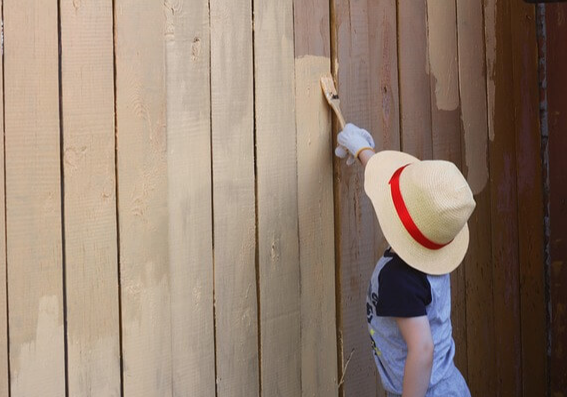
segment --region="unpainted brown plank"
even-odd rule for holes
[[[295,52],[297,149],[299,236],[301,287],[301,384],[302,396],[338,396],[335,288],[335,273],[333,199],[333,182],[331,117],[329,109],[320,89],[320,77],[330,72],[330,20],[328,0],[295,0],[294,4]]]
[[[290,396],[301,396],[301,313],[298,224],[297,169],[296,142],[293,15],[293,0],[276,0],[270,2],[254,1],[254,49],[256,132],[256,146],[259,296],[260,324],[261,387],[262,395],[269,396],[281,395]]]
[[[67,312],[68,366],[68,389],[71,396],[116,396],[120,394],[120,357],[117,255],[117,238],[115,176],[114,79],[113,56],[113,24],[112,1],[75,2],[61,1],[61,57],[63,145],[64,202]]]
[[[125,396],[172,396],[171,298],[168,250],[169,229],[168,220],[168,183],[165,96],[164,6],[162,2],[141,2],[134,0],[117,0],[115,5],[116,103],[120,273],[121,282],[123,386]]]
[[[522,391],[524,396],[545,395],[547,390],[547,342],[544,267],[544,255],[542,234],[544,229],[542,178],[541,141],[539,118],[538,61],[535,7],[522,2],[511,7],[514,75],[514,91],[516,122],[516,148],[517,172],[520,282],[521,332],[522,360]]]
[[[461,135],[458,51],[456,1],[439,2],[429,0],[427,4],[428,32],[428,54],[431,84],[432,142],[433,158],[450,161],[462,169],[461,154]],[[453,336],[456,346],[455,364],[466,373],[467,364],[466,344],[466,305],[465,270],[464,266],[459,266],[451,275],[452,322]]]
[[[340,391],[342,396],[372,396],[378,394],[379,381],[370,345],[370,338],[367,327],[365,303],[368,282],[376,261],[375,233],[376,225],[375,216],[370,202],[363,192],[363,170],[358,163],[348,168],[344,161],[335,159],[335,208],[337,227],[337,273],[339,334],[339,373],[344,382]],[[370,96],[368,2],[356,2],[348,0],[336,0],[332,3],[334,20],[332,27],[335,38],[333,59],[335,76],[337,81],[342,110],[347,121],[370,130],[371,124]]]
[[[520,314],[517,192],[516,177],[515,126],[514,101],[509,100],[514,91],[514,83],[511,28],[510,14],[512,5],[510,0],[499,1],[489,0],[485,4],[485,28],[488,94],[488,111],[491,193],[492,257],[493,293],[497,383],[495,393],[504,396],[521,395],[522,375]]]
[[[368,39],[369,63],[370,127],[376,146],[376,150],[400,150],[401,146],[400,121],[400,107],[398,67],[397,12],[396,0],[389,0],[385,1],[367,1],[369,38]],[[388,245],[379,227],[374,227],[374,234],[375,243],[374,250],[376,259],[381,256]],[[380,378],[377,374],[376,389],[376,396],[385,396],[385,392]],[[375,265],[376,260],[371,264]]]
[[[214,0],[210,2],[211,14],[212,135],[214,215],[216,338],[217,396],[236,397],[258,396],[260,392],[258,337],[258,312],[256,274],[256,224],[254,161],[254,128],[252,10],[251,1],[230,2]],[[267,343],[277,343],[267,334]],[[269,289],[265,299],[271,300],[278,299],[269,296]],[[271,379],[275,372],[265,374]],[[285,266],[293,266],[293,262],[286,262]],[[270,371],[278,371],[273,366]],[[263,167],[271,167],[264,163]]]
[[[473,192],[477,206],[469,221],[470,237],[469,249],[462,266],[465,273],[466,309],[465,335],[466,341],[466,362],[457,360],[457,364],[467,380],[473,395],[490,394],[495,388],[496,380],[495,375],[494,320],[492,294],[490,189],[488,155],[488,140],[487,99],[484,35],[483,28],[483,11],[481,3],[462,0],[457,0],[457,21],[459,69],[459,90],[461,101],[462,159],[462,170]]]
[[[556,397],[567,395],[567,378],[564,370],[567,366],[567,330],[565,326],[567,319],[567,230],[564,223],[567,218],[567,207],[564,202],[567,195],[567,157],[564,152],[567,145],[567,136],[564,131],[567,124],[567,101],[565,97],[567,90],[567,76],[565,69],[567,62],[567,53],[565,45],[565,37],[567,37],[567,4],[550,4],[545,6],[545,18],[547,34],[546,49],[546,74],[547,80],[546,89],[548,108],[548,120],[549,180],[550,249],[549,253],[551,267],[549,276],[550,310],[550,359],[549,363],[550,395]]]
[[[206,397],[215,397],[215,347],[214,336],[211,171],[210,125],[210,57],[209,9],[207,0],[165,1],[166,27],[165,31],[167,152],[168,206],[168,246],[171,299],[171,345],[172,395],[180,396],[196,395]]]
[[[10,358],[11,395],[15,397],[33,395],[60,396],[65,394],[65,367],[62,250],[60,150],[57,1],[26,0],[21,2],[4,3],[4,46],[6,185],[6,203],[9,323],[11,331],[9,344]]]
[[[369,33],[368,41],[369,69],[369,100],[370,130],[376,143],[376,150],[400,150],[400,114],[398,68],[397,15],[396,0],[373,1],[369,0],[367,4],[368,25]],[[381,256],[386,244],[378,227],[376,234],[378,244],[376,255]]]
[[[431,159],[433,154],[432,145],[432,134],[431,125],[432,121],[431,106],[430,66],[428,59],[428,47],[427,0],[421,0],[410,2],[398,0],[398,25],[399,83],[401,123],[400,121],[402,150],[421,159]]]

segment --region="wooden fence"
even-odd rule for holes
[[[471,244],[465,263],[453,275],[453,321],[458,363],[475,396],[537,396],[547,391],[546,324],[535,8],[513,0],[397,2],[393,0],[3,0],[2,117],[4,132],[0,196],[5,198],[0,241],[0,332],[0,396],[243,396],[383,396],[372,358],[365,317],[365,296],[369,275],[386,244],[362,188],[362,169],[333,160],[333,122],[318,85],[321,75],[334,72],[346,119],[372,131],[379,149],[400,149],[422,157],[453,160],[468,178],[478,204],[470,222]]]

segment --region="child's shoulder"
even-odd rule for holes
[[[376,314],[380,317],[414,317],[421,316],[426,314],[426,306],[430,304],[432,299],[431,286],[425,273],[411,267],[396,254],[388,250],[384,254],[380,261],[381,267],[378,273]]]
[[[384,252],[383,258],[383,265],[381,268],[380,275],[389,277],[402,278],[414,278],[423,279],[427,280],[427,274],[410,266],[398,255],[389,248]]]

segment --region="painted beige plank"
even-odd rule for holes
[[[398,26],[400,101],[402,141],[402,150],[421,159],[432,159],[431,110],[431,101],[427,38],[427,0],[421,0],[410,2],[398,0]]]
[[[258,396],[260,392],[258,338],[258,311],[256,279],[256,241],[254,155],[254,116],[252,18],[252,5],[250,0],[231,2],[212,0],[211,4],[211,43],[213,176],[215,271],[217,393],[219,397]],[[278,344],[268,333],[265,339],[268,351]],[[270,379],[274,378],[277,370],[273,366],[265,376]],[[258,168],[269,169],[271,164],[261,163]],[[271,216],[271,209],[263,207],[265,216]],[[266,300],[276,303],[277,299],[268,294]],[[281,332],[286,335],[285,324],[280,324]],[[275,135],[282,131],[269,131]],[[266,361],[271,360],[267,353]]]
[[[6,265],[5,212],[0,210],[0,331],[0,395],[9,396],[8,342],[7,303],[6,299],[7,295],[6,276]],[[4,177],[4,139],[0,140],[0,198],[5,198]],[[0,93],[2,100],[0,103],[0,124],[4,132],[4,111],[3,102],[4,94],[3,79],[0,79]],[[2,62],[0,64],[0,75],[4,75]],[[4,3],[0,0],[0,9]]]
[[[459,91],[461,99],[461,117],[463,133],[462,145],[463,149],[462,158],[462,166],[472,191],[476,195],[489,186],[488,151],[487,89],[486,84],[482,4],[475,3],[464,0],[457,0],[458,53],[460,78],[459,83]]]
[[[330,9],[328,0],[296,0],[294,4],[297,143],[299,232],[301,287],[301,384],[302,396],[338,396],[337,341],[336,327],[334,234],[333,199],[333,177],[331,119],[328,106],[320,90],[320,77],[330,72]]]
[[[434,158],[448,160],[460,165],[461,157],[460,110],[457,32],[457,25],[456,4],[454,0],[443,2],[428,0],[427,5],[428,29],[428,52],[431,92],[432,144]]]
[[[7,239],[7,260],[8,266],[11,385],[12,397],[36,395],[49,396],[65,395],[64,306],[63,308],[60,168],[57,1],[24,0],[4,3],[5,108]]]
[[[259,263],[261,386],[263,396],[301,396],[300,281],[298,234],[298,215],[294,73],[293,0],[275,0],[270,2],[254,1],[255,96],[257,159],[258,256]]]
[[[428,25],[428,44],[431,85],[432,131],[433,158],[447,160],[452,162],[462,169],[461,152],[461,115],[459,91],[459,76],[457,30],[457,14],[455,1],[440,2],[432,0],[427,2]],[[465,267],[460,265],[451,275],[452,315],[453,337],[456,344],[456,351],[455,362],[458,368],[466,374],[467,366],[466,311],[466,304]]]
[[[167,149],[165,122],[165,95],[164,8],[162,2],[141,2],[133,0],[117,0],[115,4],[116,88],[118,179],[118,195],[121,281],[124,396],[170,396],[172,392],[172,364],[170,286],[170,273],[168,260]]]
[[[482,4],[463,0],[457,0],[457,15],[459,70],[459,88],[461,100],[462,150],[462,170],[474,194],[477,206],[469,222],[470,234],[470,245],[463,265],[466,275],[466,316],[467,366],[460,368],[468,382],[473,394],[494,389],[495,358],[494,353],[492,286],[490,249],[491,243],[490,187],[488,163],[488,131],[483,20]]]
[[[167,110],[169,238],[171,304],[173,396],[199,395],[205,397],[215,395],[215,385],[213,295],[212,234],[210,131],[209,41],[207,1],[199,0],[183,0],[166,3]]]
[[[68,370],[69,393],[74,396],[120,396],[120,351],[119,328],[115,172],[114,89],[112,1],[75,2],[66,0],[61,2],[62,90],[63,155],[64,177],[65,238],[67,306]]]

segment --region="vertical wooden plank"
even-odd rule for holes
[[[402,150],[421,159],[432,159],[432,139],[431,124],[432,120],[431,109],[430,76],[428,54],[427,0],[421,0],[410,2],[398,0],[398,18],[400,22],[398,26],[400,105],[401,121],[400,125],[401,133]]]
[[[333,68],[338,81],[342,108],[347,120],[369,130],[374,138],[377,150],[400,148],[396,12],[396,1],[361,1],[337,0],[332,2]],[[345,379],[341,391],[341,395],[385,395],[372,356],[367,326],[365,303],[369,278],[376,263],[387,244],[378,228],[374,211],[363,191],[363,169],[357,165],[348,168],[343,161],[335,160],[336,180],[335,187],[336,245],[338,276],[337,283],[339,338],[340,375]]]
[[[512,5],[510,0],[486,0],[485,8],[486,60],[487,64],[490,171],[492,186],[491,190],[493,285],[497,388],[494,393],[501,396],[521,395],[522,374],[520,316],[517,202],[514,101],[510,101],[510,95],[514,92],[511,26],[510,15]]]
[[[335,210],[338,236],[336,244],[338,278],[337,282],[339,311],[338,315],[340,351],[339,358],[339,374],[344,381],[340,391],[343,396],[359,395],[372,396],[377,394],[378,376],[370,348],[370,343],[367,326],[365,305],[368,282],[376,261],[374,234],[377,227],[371,204],[363,192],[363,168],[356,164],[348,168],[343,160],[334,159],[337,176],[335,187]],[[346,120],[370,130],[370,118],[368,27],[367,1],[355,2],[348,0],[334,0],[332,33],[335,37],[334,67],[342,109]]]
[[[113,18],[111,1],[74,2],[67,0],[61,2],[62,102],[65,229],[68,360],[69,395],[107,396],[120,394],[120,353],[119,326],[115,176],[114,81],[113,54]]]
[[[375,141],[377,150],[400,150],[400,118],[399,95],[398,67],[397,12],[396,0],[382,0],[378,2],[369,0],[367,6],[369,36],[368,40],[370,91],[370,105],[369,109],[370,119],[370,130]],[[376,256],[381,257],[386,245],[380,230],[376,227],[378,240]]]
[[[62,259],[59,100],[58,55],[58,9],[56,1],[25,0],[4,3],[5,39],[5,103],[7,246],[9,301],[11,391],[13,397],[31,395],[60,396],[65,394],[65,363]]]
[[[567,124],[567,102],[565,98],[565,93],[567,89],[567,76],[565,69],[567,62],[567,50],[565,46],[565,39],[567,35],[567,4],[545,5],[545,19],[547,34],[546,53],[547,84],[549,149],[550,227],[550,298],[551,324],[550,335],[551,339],[550,348],[551,355],[549,364],[550,374],[550,396],[567,396],[567,378],[564,370],[567,366],[567,313],[567,230],[564,223],[567,218],[567,207],[564,202],[567,195],[567,158],[564,151],[567,146],[567,136],[564,131]]]
[[[211,33],[212,113],[214,212],[215,279],[217,370],[218,397],[259,396],[258,308],[256,281],[256,225],[254,161],[254,106],[252,20],[252,5],[250,0],[231,2],[215,0],[211,2]],[[272,139],[271,134],[288,134],[293,138],[293,129],[284,132],[280,130],[269,131],[263,128],[264,146]],[[266,334],[267,351],[274,351],[277,336]],[[271,285],[267,283],[264,298],[272,304],[280,298],[270,294]],[[277,265],[291,269],[296,265],[289,255],[285,261]],[[264,216],[271,217],[270,203],[263,203]],[[270,313],[276,318],[288,309],[283,307]],[[269,379],[274,378],[276,372],[269,372],[264,375]],[[272,360],[269,371],[278,371]],[[270,117],[264,112],[265,123],[271,123]],[[285,203],[279,210],[289,211]],[[289,330],[282,329],[280,335],[285,335]],[[285,294],[296,293],[294,287]],[[271,168],[270,164],[262,163],[263,167]],[[291,230],[284,230],[289,234],[287,238],[291,238]],[[275,99],[263,97],[270,103]],[[285,323],[279,323],[280,327],[285,328]],[[283,178],[292,178],[282,173]],[[262,181],[270,185],[273,181]],[[276,279],[268,279],[271,284]],[[288,142],[287,150],[291,149]]]
[[[254,1],[255,100],[256,119],[258,243],[260,314],[261,393],[266,396],[282,395],[301,396],[300,279],[298,240],[298,213],[295,112],[293,26],[293,0],[276,0],[270,2]]]
[[[164,28],[164,7],[162,1],[140,2],[133,0],[117,0],[115,4],[116,102],[118,174],[118,193],[121,283],[124,387],[124,396],[170,396],[172,392],[171,358],[172,354],[171,336],[170,277],[168,258],[167,147],[165,123]]]
[[[489,169],[488,158],[488,133],[486,75],[482,3],[463,0],[457,0],[457,15],[459,70],[459,86],[461,103],[462,155],[462,169],[473,192],[477,206],[469,221],[470,237],[469,247],[463,266],[466,276],[465,280],[466,296],[466,365],[462,369],[473,395],[492,394],[496,386],[493,303],[492,298],[491,225]]]
[[[338,386],[335,290],[335,273],[333,199],[333,177],[331,119],[328,106],[320,90],[320,77],[330,72],[330,17],[328,0],[294,1],[296,98],[299,231],[300,266],[301,272],[301,384],[302,396],[338,396]]]
[[[400,106],[398,72],[397,8],[396,0],[376,1],[368,1],[369,56],[370,124],[372,133],[376,146],[376,150],[400,150]],[[383,235],[381,229],[377,226],[374,231],[375,243],[375,258],[381,257],[388,244]],[[377,396],[386,395],[378,375]],[[363,305],[365,305],[367,286],[365,286],[364,291]]]
[[[432,149],[434,158],[450,161],[460,166],[461,158],[460,112],[458,54],[457,35],[456,4],[455,0],[441,3],[433,0],[428,0],[427,4],[428,32],[428,54],[431,88]]]
[[[461,148],[459,78],[456,1],[439,2],[429,0],[427,4],[428,32],[428,57],[430,66],[432,119],[432,140],[433,158],[451,161],[462,169],[461,154]],[[453,336],[456,346],[455,364],[466,374],[467,363],[466,348],[466,332],[465,271],[464,266],[459,266],[451,275],[452,318]]]
[[[6,235],[5,202],[5,177],[4,160],[5,156],[4,139],[0,139],[0,198],[3,202],[0,211],[0,395],[9,396],[9,371],[8,364],[9,360],[8,349],[8,327],[6,270]],[[4,75],[3,62],[0,62],[0,122],[2,134],[5,130],[4,125],[4,94],[3,77]],[[2,9],[3,1],[0,1],[0,9]]]
[[[205,397],[215,396],[215,345],[214,341],[211,173],[210,126],[210,61],[209,10],[207,1],[197,0],[165,1],[166,28],[165,35],[166,48],[167,122],[167,161],[169,228],[169,254],[171,301],[172,389],[174,396],[198,395]],[[157,63],[160,58],[151,60]]]
[[[515,112],[516,116],[516,149],[517,169],[519,246],[521,327],[522,364],[522,391],[524,396],[545,395],[547,390],[546,376],[547,372],[546,313],[543,244],[543,206],[541,144],[539,117],[538,62],[535,6],[522,3],[511,6],[513,51]]]

